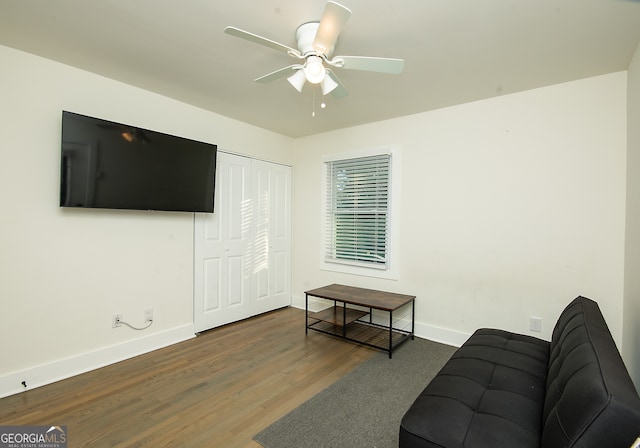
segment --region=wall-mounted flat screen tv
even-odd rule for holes
[[[65,207],[146,210],[200,212],[213,213],[217,146],[210,144],[70,112],[63,110],[62,122],[60,206]]]

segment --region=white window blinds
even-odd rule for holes
[[[388,153],[374,156],[331,161],[326,162],[327,183],[325,262],[350,264],[385,269],[388,263],[388,235],[391,157]]]

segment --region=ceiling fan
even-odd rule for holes
[[[255,79],[258,83],[268,83],[286,76],[295,89],[301,92],[306,82],[321,85],[323,95],[330,93],[338,99],[349,94],[332,69],[333,68],[368,71],[391,74],[400,74],[404,66],[404,59],[357,56],[338,56],[331,58],[337,40],[351,13],[349,9],[333,1],[328,1],[326,5],[320,21],[307,22],[299,26],[296,31],[297,50],[288,46],[261,36],[230,26],[225,28],[225,33],[283,52],[301,61]]]

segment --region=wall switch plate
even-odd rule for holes
[[[531,318],[530,316],[530,331],[535,332],[541,332],[542,330],[542,318],[532,316]]]
[[[146,309],[144,313],[144,321],[145,323],[153,321],[153,309]]]

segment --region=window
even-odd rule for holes
[[[389,269],[389,240],[391,161],[391,154],[380,154],[371,156],[325,161],[326,185],[324,262],[384,270]]]

